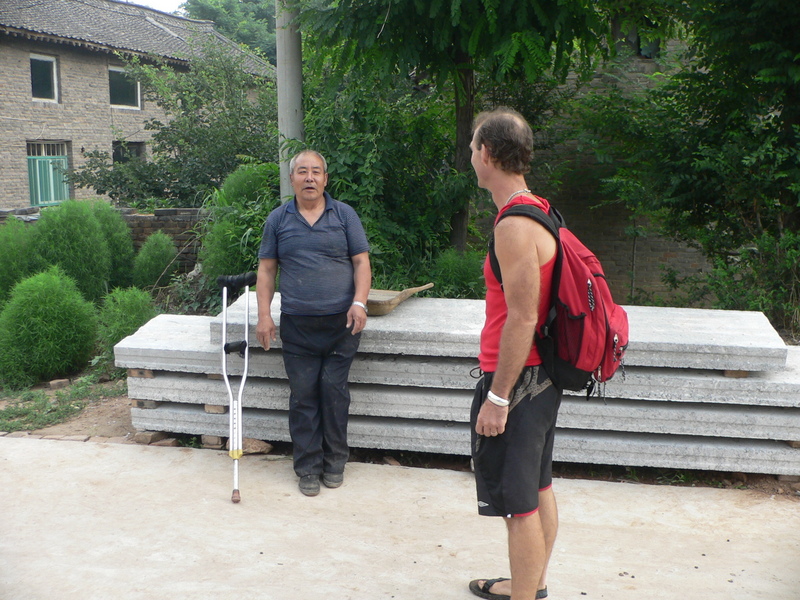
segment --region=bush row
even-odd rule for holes
[[[36,225],[29,226],[12,217],[0,229],[0,276],[0,386],[13,389],[22,388],[53,377],[70,375],[86,367],[92,356],[105,365],[111,364],[114,344],[137,329],[157,313],[150,291],[171,277],[177,253],[171,238],[162,232],[157,232],[148,237],[139,252],[135,252],[129,228],[117,211],[104,201],[86,202],[68,201],[58,206],[45,209]]]

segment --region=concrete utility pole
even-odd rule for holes
[[[280,150],[280,190],[282,202],[289,199],[294,195],[289,178],[289,168],[288,161],[290,157],[284,147],[284,141],[290,139],[304,140],[302,93],[302,55],[301,38],[298,28],[292,23],[298,12],[286,10],[283,0],[276,0],[276,39],[278,122]]]

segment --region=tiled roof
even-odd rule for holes
[[[205,42],[211,41],[237,52],[242,52],[234,42],[215,31],[212,22],[190,19],[168,14],[149,8],[115,0],[0,0],[0,31],[13,34],[105,50],[157,55],[172,61],[185,62],[198,53]],[[274,71],[269,64],[254,56],[245,54],[245,66],[248,71],[264,75]]]

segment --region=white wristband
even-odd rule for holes
[[[495,394],[490,390],[487,394],[487,399],[494,404],[500,407],[506,407],[510,405],[510,401],[508,399],[504,399],[500,397]]]
[[[367,305],[359,301],[353,301],[352,304],[360,307],[368,314],[368,310]]]

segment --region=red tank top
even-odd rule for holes
[[[501,333],[507,318],[507,307],[503,290],[491,268],[488,253],[483,268],[487,291],[486,296],[485,322],[481,335],[479,360],[480,368],[485,372],[492,372],[496,371],[498,360]],[[556,255],[552,259],[540,267],[540,294],[537,327],[545,320],[548,311],[551,292],[552,278]],[[536,200],[526,196],[517,196],[499,211],[495,223],[499,220],[501,215],[510,207],[517,204],[531,204],[537,206],[547,212],[550,206],[547,200],[537,197]],[[542,362],[532,338],[531,343],[531,350],[524,365],[528,366],[538,365]]]

